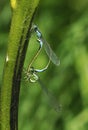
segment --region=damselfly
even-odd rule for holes
[[[50,63],[51,60],[55,65],[60,65],[60,61],[54,52],[51,48],[49,44],[47,42],[43,37],[41,32],[39,30],[37,26],[33,24],[31,30],[31,32],[35,32],[37,37],[37,41],[39,42],[39,46],[40,45],[38,50],[36,54],[32,60],[30,65],[29,63],[28,70],[29,71],[31,66],[36,58],[39,54],[43,45],[44,45],[44,48],[49,58],[49,62],[48,63],[44,69],[39,70],[37,71],[41,71],[41,72],[47,69]]]
[[[33,25],[32,28],[33,31],[36,32],[37,37],[38,39],[37,40],[40,44],[41,46],[44,45],[44,48],[48,56],[52,62],[56,65],[60,65],[60,61],[54,52],[51,48],[50,46],[44,38],[43,39],[42,33],[41,33],[36,25]]]
[[[38,81],[43,91],[44,91],[51,103],[50,104],[56,111],[60,111],[61,105],[58,105],[58,104],[55,98],[51,93],[45,86],[42,82],[37,74],[37,73],[45,71],[48,67],[50,63],[51,60],[55,65],[59,65],[60,63],[60,61],[56,55],[53,51],[50,46],[45,40],[42,35],[42,33],[41,33],[36,25],[33,25],[31,31],[36,33],[37,37],[37,40],[39,44],[39,48],[36,54],[33,58],[30,64],[29,64],[27,69],[25,71],[24,69],[25,78],[26,80],[32,82],[32,83]],[[40,69],[36,69],[33,67],[32,66],[33,63],[39,54],[41,50],[43,45],[44,45],[45,50],[49,58],[48,64],[44,67],[46,68]]]
[[[49,101],[50,106],[57,112],[60,112],[61,108],[61,104],[58,104],[56,99],[54,95],[53,97],[53,95],[46,87],[41,80],[37,74],[38,70],[37,72],[36,69],[35,69],[32,67],[31,66],[29,73],[26,69],[24,72],[25,72],[25,77],[23,77],[27,80],[25,81],[29,81],[33,83],[34,82],[38,81],[41,87],[41,88],[47,97]]]

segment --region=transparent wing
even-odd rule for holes
[[[56,55],[53,51],[50,46],[47,42],[46,40],[45,42],[45,40],[42,35],[42,34],[39,30],[37,26],[33,24],[32,29],[35,31],[38,38],[39,39],[37,39],[40,44],[43,45],[44,43],[44,47],[46,52],[50,59],[55,65],[59,65],[60,63],[60,61]]]
[[[43,44],[44,44],[44,48],[48,56],[52,62],[56,65],[60,65],[60,61],[54,52],[51,48],[49,44],[48,45],[47,40],[46,42],[44,38],[42,38]]]
[[[48,97],[50,106],[53,108],[55,108],[53,109],[57,112],[60,112],[61,110],[61,104],[58,104],[57,100],[55,98],[52,93],[48,90],[40,79],[39,77],[38,81],[43,91],[46,95]]]

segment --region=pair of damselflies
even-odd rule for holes
[[[36,54],[33,58],[31,62],[28,66],[28,67],[25,71],[25,79],[28,81],[33,82],[31,83],[38,81],[43,91],[46,95],[48,98],[50,102],[50,104],[56,111],[60,111],[61,105],[57,103],[56,99],[55,98],[51,92],[47,89],[37,74],[37,73],[42,72],[46,70],[47,70],[47,69],[49,65],[51,60],[55,65],[59,65],[60,63],[60,61],[54,52],[51,48],[49,44],[47,42],[43,37],[42,34],[36,25],[33,24],[31,30],[31,32],[36,34],[37,38],[37,42],[39,43],[39,48]],[[39,54],[43,46],[44,46],[44,48],[49,58],[48,64],[42,69],[36,69],[33,67],[32,66],[33,63]]]

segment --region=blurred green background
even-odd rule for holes
[[[42,89],[38,83],[32,83],[26,82],[22,80],[21,90],[20,94],[19,113],[19,130],[88,130],[88,0],[43,0],[45,1],[40,1],[40,3],[36,13],[34,21],[36,25],[37,24],[45,38],[50,44],[54,51],[58,56],[61,62],[60,66],[58,67],[51,63],[47,71],[40,74],[39,75],[47,88],[53,93],[57,100],[62,106],[61,111],[57,113],[53,108],[51,108],[49,104],[52,104],[52,101],[48,102],[48,98],[43,93]],[[0,86],[1,86],[3,70],[5,58],[8,42],[8,37],[10,28],[11,18],[11,10],[9,1],[4,0],[0,2]],[[36,42],[35,38],[32,36],[28,49],[24,66],[27,67],[31,60],[31,59],[36,52],[39,44],[35,44]],[[39,68],[43,68],[47,63],[48,59],[44,49],[34,63],[34,67]]]

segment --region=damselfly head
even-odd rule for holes
[[[38,79],[38,77],[36,73],[35,74],[35,70],[32,66],[28,72],[26,69],[25,73],[25,77],[24,77],[26,81],[29,81],[33,83],[37,81]]]
[[[39,29],[38,28],[37,26],[33,24],[32,28],[35,32]]]
[[[39,79],[37,75],[34,73],[31,75],[30,76],[30,82],[34,83],[35,82]]]

